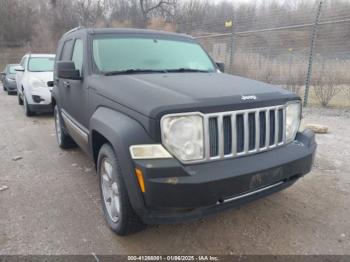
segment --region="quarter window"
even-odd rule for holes
[[[68,40],[64,42],[64,43],[60,57],[60,60],[63,61],[69,61],[71,59],[72,49],[72,44],[73,40]]]

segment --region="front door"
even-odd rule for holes
[[[88,92],[84,84],[84,72],[83,63],[84,45],[82,40],[78,38],[75,39],[67,40],[63,48],[61,61],[73,61],[75,65],[75,68],[79,70],[82,80],[60,79],[59,80],[60,97],[62,102],[62,115],[64,119],[66,127],[68,128],[70,134],[74,139],[84,150],[88,150],[88,128],[87,105]]]

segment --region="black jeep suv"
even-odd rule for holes
[[[295,94],[271,85],[223,73],[198,43],[190,36],[149,30],[115,29],[93,29],[77,28],[66,33],[59,42],[55,65],[53,88],[53,101],[55,108],[55,123],[58,143],[63,149],[78,144],[94,161],[99,176],[103,208],[108,225],[120,236],[142,229],[145,224],[171,223],[194,219],[212,213],[236,206],[286,188],[310,171],[316,147],[314,135],[311,131],[298,132],[301,116],[300,98]]]

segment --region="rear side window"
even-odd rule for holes
[[[72,57],[72,61],[74,62],[75,66],[76,69],[79,70],[81,76],[82,71],[83,59],[83,43],[81,39],[77,39],[75,42]]]
[[[67,61],[71,60],[72,50],[72,46],[73,40],[69,40],[65,41],[63,46],[59,60],[63,61]]]

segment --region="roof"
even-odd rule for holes
[[[71,30],[67,32],[64,36],[78,32],[81,33],[81,32],[89,34],[137,34],[148,35],[146,34],[152,35],[180,37],[184,38],[188,38],[192,39],[193,38],[189,35],[170,32],[157,30],[144,29],[126,28],[87,28],[79,27]]]

